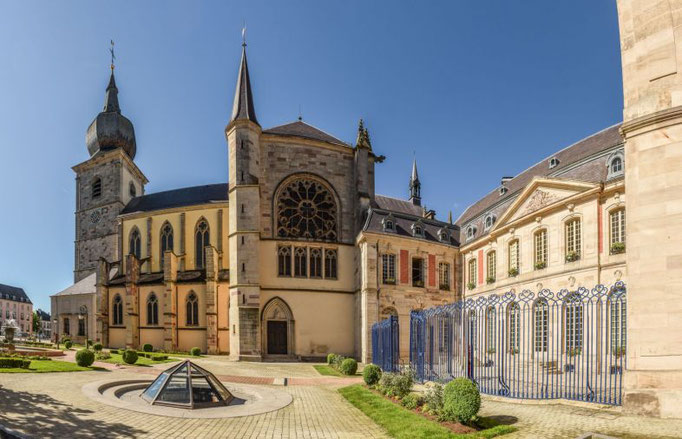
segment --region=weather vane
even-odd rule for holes
[[[242,30],[242,46],[245,47],[246,45],[246,26],[245,21],[244,19]]]
[[[113,73],[114,67],[114,62],[116,58],[115,56],[114,49],[114,41],[112,40],[110,40],[110,49],[109,49],[111,56],[111,69]]]

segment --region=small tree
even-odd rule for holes
[[[32,326],[34,334],[41,334],[42,332],[42,320],[39,315],[35,310],[33,313],[33,319]]]

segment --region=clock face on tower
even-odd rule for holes
[[[96,224],[100,221],[101,217],[101,214],[100,210],[96,210],[92,212],[90,216],[90,220],[92,224]]]

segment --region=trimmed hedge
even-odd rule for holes
[[[151,344],[147,343],[143,345],[143,349],[141,349],[145,352],[152,352],[153,350],[153,346]]]
[[[128,364],[135,364],[138,359],[138,353],[134,350],[128,349],[123,352],[122,357],[123,361]]]
[[[70,349],[71,348],[73,344],[71,340],[67,340],[64,344],[66,349]]]
[[[28,369],[32,361],[28,360],[19,358],[0,358],[0,368],[17,368]]]
[[[339,367],[339,371],[345,375],[354,375],[357,371],[358,365],[356,360],[351,358],[345,358]]]
[[[95,359],[95,354],[93,351],[86,349],[80,349],[76,354],[75,359],[76,357],[76,362],[79,366],[84,367],[88,367],[92,365]]]
[[[327,356],[327,364],[329,365],[333,365],[336,361],[336,357],[337,359],[338,355],[333,353],[329,353]]]
[[[95,343],[93,346],[94,351],[98,352],[102,351],[103,347],[104,346],[100,343]]]
[[[372,386],[377,384],[381,378],[382,372],[380,367],[374,364],[369,364],[364,368],[363,373],[363,380],[368,386]]]
[[[164,361],[168,359],[169,358],[168,355],[162,354],[156,354],[151,356],[151,360],[154,361]]]
[[[193,356],[200,356],[201,354],[201,349],[198,347],[193,347],[192,349],[191,347],[190,354]]]
[[[476,385],[471,380],[461,377],[450,382],[445,386],[443,394],[443,415],[448,420],[463,423],[467,423],[478,413],[481,403],[480,394]]]

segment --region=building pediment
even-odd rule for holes
[[[523,218],[529,216],[548,207],[559,203],[581,193],[596,188],[596,184],[575,181],[543,178],[534,178],[526,187],[519,196],[509,207],[500,218],[495,225],[493,230],[501,228],[508,224]]]

